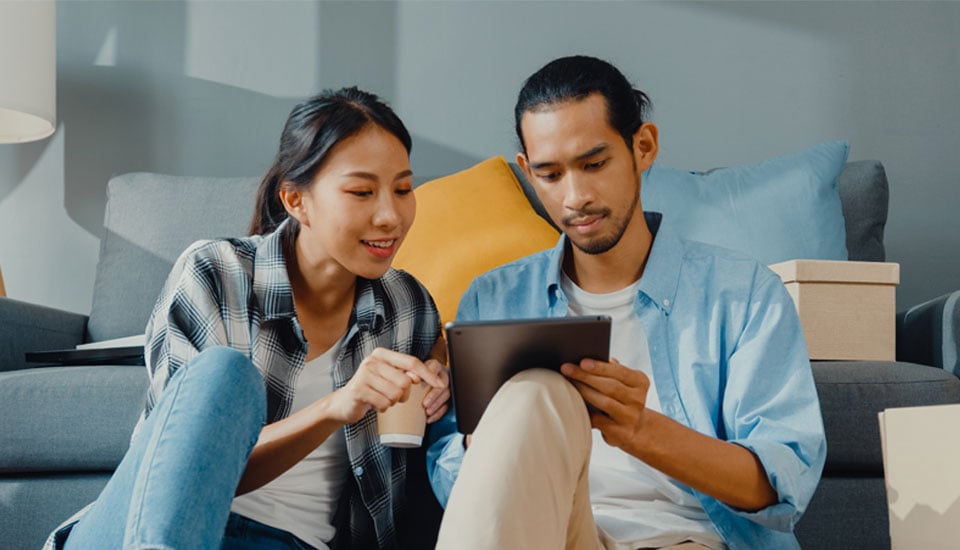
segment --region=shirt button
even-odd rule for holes
[[[668,299],[664,299],[663,302],[664,307],[669,307],[670,305],[670,300]]]
[[[356,477],[362,477],[364,470],[362,466],[358,466],[353,470]]]

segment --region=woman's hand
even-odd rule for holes
[[[443,388],[431,387],[425,396],[422,403],[426,414],[428,424],[436,421],[443,417],[448,409],[448,404],[451,394],[449,387],[449,376],[447,367],[439,361],[435,359],[428,359],[424,365],[436,375],[443,381]]]
[[[331,394],[328,404],[330,417],[346,424],[357,422],[370,410],[384,411],[394,403],[408,399],[411,385],[425,381],[431,388],[424,400],[425,410],[439,411],[442,407],[445,413],[446,401],[449,397],[448,380],[444,367],[434,360],[427,361],[438,365],[428,366],[415,357],[383,348],[376,348],[360,365],[354,375],[345,386]],[[426,405],[426,399],[430,399],[430,409]]]

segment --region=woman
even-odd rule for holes
[[[341,541],[355,548],[396,547],[406,470],[406,452],[379,445],[375,413],[409,396],[410,385],[424,381],[432,387],[422,401],[429,423],[443,417],[449,397],[446,369],[434,358],[443,356],[437,311],[426,290],[409,275],[389,267],[413,220],[415,207],[409,159],[411,139],[400,119],[374,95],[350,88],[324,93],[295,107],[285,125],[277,158],[260,185],[250,238],[195,242],[176,262],[147,327],[147,362],[151,380],[147,404],[128,453],[95,503],[50,539],[69,548],[328,548]]]

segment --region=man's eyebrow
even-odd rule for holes
[[[587,151],[576,156],[576,160],[580,161],[594,156],[605,151],[609,148],[609,144],[605,143],[601,143]],[[533,170],[550,167],[559,164],[557,161],[546,161],[544,162],[530,163],[530,169]]]
[[[605,143],[602,143],[589,150],[577,156],[575,160],[584,160],[594,156],[605,151],[609,148],[609,144]]]

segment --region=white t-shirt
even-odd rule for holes
[[[680,488],[671,478],[621,450],[606,443],[598,430],[593,430],[589,480],[592,510],[602,540],[606,549],[627,550],[651,547],[659,547],[691,541],[713,548],[725,548],[722,540],[696,497]],[[627,367],[644,372],[651,381],[646,403],[649,409],[660,412],[660,402],[654,386],[647,339],[633,305],[638,291],[639,281],[621,290],[605,294],[589,293],[576,286],[564,273],[560,286],[569,300],[569,315],[609,315],[612,319],[611,356]]]
[[[335,533],[333,519],[348,471],[348,460],[343,429],[338,429],[316,449],[291,468],[269,483],[253,491],[233,499],[231,511],[257,521],[289,532],[316,548],[325,549]],[[326,352],[305,364],[296,381],[291,413],[296,412],[333,391],[332,369],[342,345],[342,338]]]

